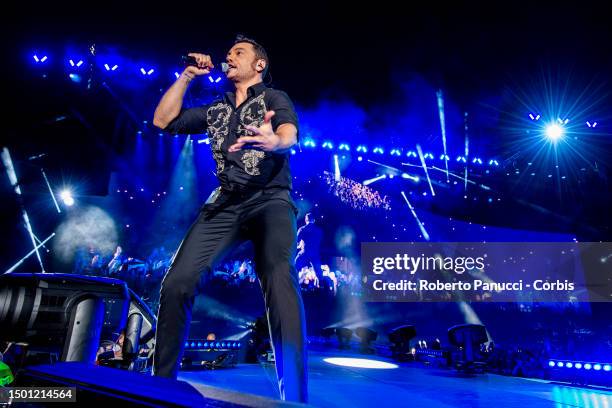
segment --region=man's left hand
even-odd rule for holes
[[[280,137],[274,133],[271,122],[271,118],[275,115],[275,111],[268,111],[265,115],[263,124],[261,127],[247,126],[245,128],[254,134],[251,136],[243,136],[237,139],[236,143],[229,147],[229,152],[235,152],[245,148],[253,148],[264,151],[272,152],[278,149],[281,141]]]

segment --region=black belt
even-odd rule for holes
[[[267,187],[256,189],[227,190],[222,187],[221,190],[221,195],[225,195],[227,197],[231,200],[232,198],[241,200],[254,198],[260,196],[265,193],[270,192],[275,192],[289,189],[282,187],[278,186],[276,187]]]

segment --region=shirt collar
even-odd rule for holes
[[[261,82],[251,86],[247,89],[247,99],[260,95],[267,87],[266,86],[263,82]],[[225,92],[225,99],[232,103],[231,104],[235,106],[235,92]]]

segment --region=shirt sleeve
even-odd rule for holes
[[[187,109],[182,109],[178,116],[170,122],[164,130],[169,133],[174,134],[196,134],[205,132],[207,127],[207,114],[208,106],[204,106],[200,107],[196,107]]]
[[[279,126],[286,123],[291,123],[298,129],[297,138],[299,143],[299,128],[298,117],[292,102],[286,93],[282,91],[275,90],[272,94],[268,106],[268,110],[272,110],[276,113],[272,118],[272,122],[273,130],[276,131]]]

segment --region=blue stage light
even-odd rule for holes
[[[570,362],[567,362],[565,365],[566,368],[572,368],[573,366],[574,365]]]
[[[563,367],[564,365],[564,363],[562,362],[557,362],[557,367]]]
[[[350,147],[345,143],[343,143],[339,145],[339,150],[343,150],[350,151]]]
[[[222,79],[223,78],[219,77],[215,80],[215,83],[219,83]]]
[[[601,364],[598,363],[593,365],[593,369],[596,371],[600,371],[602,368]]]
[[[241,346],[241,342],[238,342],[237,345],[238,348],[242,347]]]
[[[356,150],[358,151],[356,152],[360,152],[367,153],[368,150],[366,146],[362,145],[359,145]]]
[[[401,154],[400,150],[398,149],[392,149],[390,152],[391,155],[400,156]]]
[[[575,366],[576,369],[581,369],[582,367],[582,363],[576,363]]]
[[[417,157],[417,153],[414,151],[411,150],[407,152],[407,157],[415,157],[415,158]]]
[[[304,142],[304,146],[307,147],[316,147],[316,144],[314,140],[310,138],[306,138]]]
[[[196,346],[196,343],[195,342],[191,342],[190,346],[192,347],[192,348]]]
[[[499,166],[499,162],[497,160],[493,159],[492,159],[490,160],[489,161],[489,166]]]
[[[590,370],[592,367],[593,366],[589,363],[585,363],[587,364],[584,364],[584,369],[586,370]]]
[[[433,154],[428,152],[429,153],[425,153],[423,156],[424,159],[434,159],[434,158]]]
[[[48,59],[48,58],[45,54],[43,57],[39,57],[35,54],[34,56],[33,54],[33,58],[35,62],[35,63],[39,64],[40,63],[45,63]]]
[[[383,154],[384,152],[384,150],[380,147],[376,147],[373,149],[373,153],[378,154]]]
[[[72,74],[69,74],[69,78],[74,82],[76,83],[80,83],[82,81],[82,77],[79,75],[74,73],[70,73]]]
[[[189,342],[185,342],[184,347],[187,348],[189,347]]]
[[[324,141],[324,143],[322,145],[323,148],[331,149],[333,148],[333,144],[329,141]]]
[[[362,156],[358,156],[358,161],[360,161],[360,163],[363,159],[363,157]]]
[[[203,348],[207,349],[209,348],[209,344],[208,342],[204,342],[203,347]]]
[[[214,83],[214,79],[210,76],[208,76],[209,81],[210,83]]]
[[[548,367],[555,367],[556,363],[553,361],[549,361],[548,365],[550,366]]]
[[[108,71],[114,71],[118,69],[118,65],[116,65],[116,64],[111,67],[109,64],[105,63],[104,66],[107,72]]]
[[[610,364],[606,364],[603,366],[603,370],[607,372],[610,372],[612,370],[612,366]]]
[[[200,349],[203,345],[203,343],[202,342],[198,342],[197,345]]]
[[[79,67],[84,64],[83,60],[78,60],[76,63],[73,59],[69,59],[69,64],[73,67]]]
[[[591,123],[590,121],[587,121],[586,124],[589,128],[594,128],[596,127],[598,123],[596,122]]]
[[[529,116],[532,121],[538,121],[540,119],[541,115],[537,114],[530,113]]]

